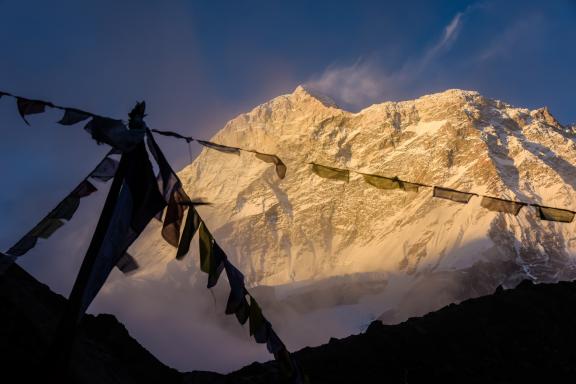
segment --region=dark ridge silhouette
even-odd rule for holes
[[[364,333],[338,340],[332,339],[329,343],[316,348],[305,348],[295,354],[312,383],[553,383],[575,382],[576,376],[576,282],[534,285],[527,280],[514,289],[508,290],[499,289],[492,295],[468,300],[457,305],[453,304],[420,318],[413,318],[401,324],[389,326],[375,320]],[[254,363],[227,376],[228,383],[266,383],[281,382],[274,361],[263,364]]]
[[[372,323],[365,333],[330,342],[319,347],[303,349],[295,354],[311,383],[490,383],[573,382],[576,377],[576,282],[534,285],[526,280],[514,289],[504,290],[500,288],[492,295],[469,300],[394,326],[384,325],[378,321]],[[202,384],[254,383],[285,383],[285,378],[276,362],[254,363],[228,375],[205,372],[181,373],[164,365],[142,347],[112,315],[86,315],[81,324],[72,356],[69,383],[179,383]],[[0,279],[0,364],[2,381],[8,378],[18,378],[17,382],[43,379],[42,363],[66,302],[64,298],[52,292],[15,264]]]
[[[48,360],[47,354],[60,319],[65,309],[66,299],[54,293],[45,285],[40,283],[16,264],[0,277],[0,381],[5,382],[45,382],[47,373],[43,363]],[[80,324],[78,337],[73,349],[69,375],[62,381],[75,383],[182,383],[182,375],[177,371],[166,366],[159,361],[130,336],[124,326],[111,315],[104,314],[96,316],[86,315]]]

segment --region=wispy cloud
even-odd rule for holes
[[[344,104],[345,107],[359,108],[375,100],[380,99],[388,94],[395,89],[398,82],[398,74],[386,74],[378,64],[376,60],[371,59],[365,60],[360,59],[351,65],[347,66],[330,66],[318,77],[309,81],[306,85],[312,89],[316,90],[333,98],[340,104]]]
[[[428,66],[450,50],[457,40],[464,25],[465,19],[471,12],[484,7],[484,3],[477,3],[469,6],[464,10],[455,14],[443,28],[441,36],[432,45],[416,58],[408,61],[398,70],[389,73],[376,59],[359,60],[351,65],[331,65],[320,75],[307,82],[307,86],[333,98],[345,107],[356,109],[367,106],[371,103],[395,98],[404,93],[407,86],[425,71]]]
[[[462,18],[464,14],[469,12],[467,8],[467,10],[463,12],[458,12],[444,28],[442,37],[437,43],[427,50],[421,61],[422,63],[426,63],[430,61],[445,50],[449,49],[453,43],[457,40],[460,30],[462,26]]]

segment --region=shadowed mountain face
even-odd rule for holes
[[[351,336],[314,348],[306,348],[295,353],[311,383],[431,383],[492,383],[573,382],[576,377],[576,301],[576,282],[534,285],[526,280],[513,290],[498,289],[495,294],[451,305],[433,313],[392,326],[383,325],[380,321],[373,322],[363,334]],[[181,373],[162,364],[130,337],[123,325],[110,315],[86,316],[81,325],[78,340],[74,350],[68,383],[181,383],[185,384],[286,383],[276,362],[255,363],[228,375],[205,372]],[[0,280],[0,363],[2,379],[17,378],[19,383],[34,380],[47,381],[41,367],[57,321],[66,301],[15,265]]]

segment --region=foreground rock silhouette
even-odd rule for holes
[[[450,305],[436,312],[392,326],[373,321],[365,333],[337,340],[316,348],[305,348],[295,354],[312,383],[410,383],[451,382],[482,383],[573,382],[576,377],[576,282],[534,285],[526,280],[513,290],[499,289],[492,295],[471,299],[457,305]],[[164,365],[142,347],[112,315],[88,315],[81,324],[79,337],[74,350],[69,381],[79,383],[280,383],[284,381],[275,362],[255,363],[228,375],[205,372],[181,373]],[[43,372],[39,371],[65,300],[17,266],[13,266],[0,280],[0,376],[5,383],[10,378],[15,382],[25,382],[31,378],[42,378]]]

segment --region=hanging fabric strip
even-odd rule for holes
[[[200,268],[202,272],[208,273],[210,272],[210,268],[212,261],[213,246],[214,240],[203,221],[201,220],[199,230],[199,242],[200,264]]]
[[[224,252],[218,244],[214,240],[213,244],[211,262],[209,266],[208,279],[207,288],[211,288],[216,285],[221,274],[224,268],[224,261],[228,258]]]
[[[380,189],[388,190],[399,189],[401,188],[400,182],[398,178],[390,178],[382,176],[366,174],[362,174],[364,179],[367,183]]]
[[[31,100],[23,98],[17,97],[17,107],[20,115],[26,124],[30,125],[26,118],[27,115],[37,114],[45,112],[45,107],[51,104],[41,101],[37,100]]]
[[[182,260],[189,251],[191,241],[201,224],[201,220],[194,206],[189,206],[188,212],[186,220],[179,244],[176,259]]]
[[[32,229],[29,233],[29,235],[38,238],[48,239],[51,235],[65,223],[62,220],[50,217],[46,217]]]
[[[570,223],[574,220],[575,212],[568,210],[534,205],[537,209],[541,220],[554,221],[559,222]]]
[[[250,335],[254,337],[257,343],[267,343],[269,338],[269,334],[270,324],[264,317],[259,306],[252,296],[250,296],[249,313],[249,329]]]
[[[435,186],[433,192],[433,197],[441,198],[464,204],[468,203],[471,197],[476,194],[471,193],[461,192],[456,190],[440,187]]]
[[[217,150],[221,152],[233,154],[240,155],[240,150],[239,148],[227,146],[210,142],[201,140],[196,140],[197,142],[206,147]]]
[[[526,205],[525,203],[496,198],[493,197],[483,196],[481,202],[481,206],[489,210],[507,213],[514,215],[517,215],[522,207]]]
[[[162,237],[171,245],[177,248],[179,244],[180,236],[180,230],[184,215],[186,206],[180,203],[188,200],[188,197],[184,191],[180,184],[174,190],[170,197],[165,213],[162,231]]]
[[[317,174],[318,176],[329,179],[338,180],[349,182],[349,170],[334,168],[321,165],[315,163],[311,163],[313,172]]]
[[[97,167],[89,176],[93,178],[105,182],[113,178],[115,174],[118,167],[119,162],[116,160],[109,157],[105,157],[102,161]]]
[[[284,179],[287,169],[286,165],[284,164],[278,156],[274,155],[261,153],[256,151],[252,151],[254,152],[256,157],[261,160],[265,162],[275,164],[275,169],[277,174],[280,179]]]
[[[59,124],[67,126],[73,125],[83,121],[91,117],[92,115],[82,111],[76,109],[70,108],[66,108],[63,116],[58,122]]]
[[[127,251],[119,260],[116,264],[116,266],[119,270],[125,274],[128,274],[135,271],[139,268],[139,266],[136,260]]]
[[[244,276],[237,268],[232,265],[228,259],[224,260],[226,274],[230,285],[231,291],[228,299],[225,313],[230,314],[234,313],[243,305],[243,301],[246,301],[245,297],[246,291],[244,283]]]
[[[121,120],[117,120],[95,116],[85,125],[84,129],[91,134],[92,138],[99,143],[105,143],[123,152],[131,151],[134,148],[143,140],[145,133],[145,129],[127,129],[126,125]]]

